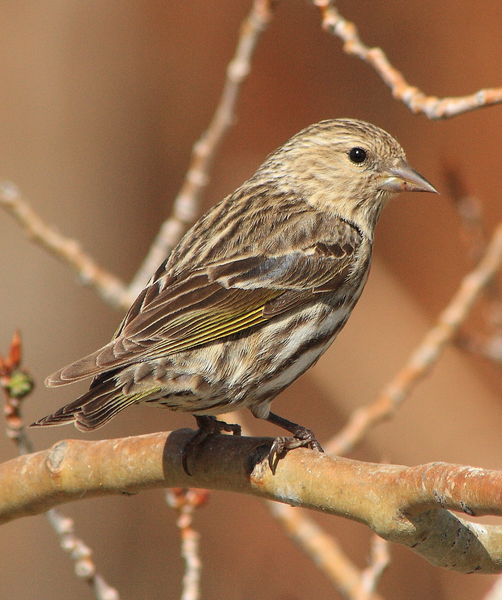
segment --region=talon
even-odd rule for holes
[[[282,437],[278,437],[274,439],[274,440],[270,449],[268,457],[268,463],[271,471],[274,476],[276,471],[280,459],[286,455],[287,451],[287,444],[289,440],[294,440],[294,438]]]
[[[302,428],[301,435],[290,437],[276,437],[269,452],[268,461],[272,473],[275,474],[279,460],[285,457],[288,452],[299,447],[304,447],[324,453],[323,449],[310,430]]]

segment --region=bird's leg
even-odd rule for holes
[[[323,450],[312,431],[307,428],[287,420],[273,413],[268,414],[267,421],[284,429],[293,434],[293,437],[276,437],[269,452],[268,460],[270,468],[274,475],[279,461],[291,450],[300,447],[305,447],[323,452]]]
[[[241,435],[241,427],[236,424],[229,424],[218,420],[212,416],[202,416],[194,415],[198,425],[198,429],[192,437],[185,445],[182,455],[182,464],[183,468],[188,475],[192,475],[188,467],[188,456],[210,436],[210,435],[219,434],[223,432],[228,432],[234,435]]]

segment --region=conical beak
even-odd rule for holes
[[[399,164],[388,169],[382,174],[382,180],[379,187],[382,190],[396,193],[406,191],[410,191],[414,192],[418,191],[438,193],[436,189],[421,175],[413,169],[403,160]]]

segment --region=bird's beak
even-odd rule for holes
[[[438,193],[436,189],[421,175],[413,169],[402,159],[399,164],[390,168],[386,169],[382,176],[382,180],[379,186],[379,189],[396,193],[400,192],[409,191],[415,192],[418,191]]]

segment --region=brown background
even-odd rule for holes
[[[105,266],[125,278],[132,277],[182,181],[191,146],[210,120],[248,1],[182,2],[149,1],[7,0],[0,6],[0,174],[16,182],[44,218],[78,240]],[[443,163],[459,168],[470,191],[482,198],[488,230],[502,217],[500,189],[502,109],[496,106],[439,123],[415,116],[394,100],[370,67],[342,53],[339,41],[320,30],[318,12],[306,1],[282,2],[258,50],[253,70],[239,103],[237,122],[224,144],[207,196],[207,206],[221,198],[251,173],[267,153],[305,125],[324,118],[347,116],[370,120],[398,136],[412,164],[444,192],[441,196],[409,195],[390,205],[378,229],[375,264],[365,294],[344,333],[322,361],[275,402],[276,411],[313,428],[324,441],[341,426],[353,407],[371,400],[425,333],[469,267],[459,231],[459,219],[446,190]],[[47,392],[41,382],[47,373],[105,342],[121,317],[76,282],[73,272],[27,241],[10,218],[0,213],[1,296],[0,345],[4,350],[15,326],[23,330],[27,363],[40,385],[24,409],[29,422],[73,398],[78,388]],[[435,96],[460,95],[500,83],[502,5],[499,0],[471,1],[371,1],[337,3],[345,16],[356,21],[368,44],[381,45],[410,81]],[[501,383],[499,368],[450,348],[428,380],[420,385],[393,422],[376,428],[356,457],[410,464],[441,460],[500,469]],[[195,521],[202,535],[203,596],[206,600],[233,599],[287,600],[340,598],[328,581],[281,532],[263,504],[253,498],[214,492],[208,506],[198,513]],[[92,546],[100,570],[125,598],[178,598],[182,571],[174,514],[165,507],[161,491],[131,497],[102,499],[70,504],[63,509],[76,519],[78,533]],[[90,591],[72,576],[72,564],[41,516],[19,520],[3,527],[0,536],[0,597],[23,599],[89,599]],[[484,576],[466,576],[434,568],[404,548],[392,547],[394,561],[380,588],[388,599],[479,599],[494,579]],[[90,438],[122,436],[191,425],[193,419],[136,407]],[[314,514],[321,524],[338,535],[351,559],[365,565],[369,533],[362,525]],[[64,437],[82,435],[69,428],[32,432],[38,449]],[[14,449],[6,439],[0,439],[1,459],[11,458]],[[248,418],[256,432],[272,434],[275,430]]]

